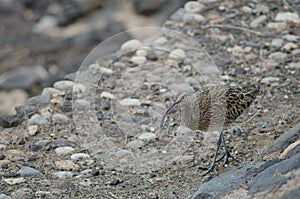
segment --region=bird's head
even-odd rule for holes
[[[175,98],[177,99],[174,103],[170,105],[166,111],[164,113],[162,117],[160,127],[162,128],[164,126],[164,122],[167,115],[168,114],[172,112],[174,110],[178,109],[182,103],[183,102],[185,101],[187,95],[185,94],[187,93],[183,93],[181,94],[177,97]]]

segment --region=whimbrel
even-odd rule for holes
[[[228,158],[230,157],[237,161],[230,153],[226,145],[223,133],[223,127],[228,126],[244,112],[254,100],[260,92],[260,88],[256,86],[236,87],[238,86],[213,86],[209,87],[205,87],[198,91],[190,95],[185,94],[180,96],[178,101],[174,103],[167,109],[163,115],[161,123],[161,127],[163,127],[166,115],[174,110],[174,109],[179,108],[181,113],[181,125],[189,128],[192,130],[198,130],[208,132],[218,131],[221,132],[218,140],[213,162],[204,175],[214,170],[216,161],[224,158],[224,165],[228,162]],[[217,160],[216,160],[221,142],[223,142],[225,148],[225,152],[223,156]]]

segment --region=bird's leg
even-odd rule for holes
[[[215,152],[213,161],[211,165],[207,168],[208,167],[203,167],[199,166],[200,169],[207,169],[207,171],[202,175],[204,176],[213,171],[216,171],[215,166],[216,160],[218,153],[222,140],[222,133],[221,133],[217,142],[216,152],[215,150]]]
[[[238,162],[240,162],[232,155],[231,154],[226,144],[226,142],[223,132],[221,132],[220,136],[224,145],[225,151],[225,153],[217,160],[215,161],[217,162],[224,158],[224,161],[223,166],[228,163],[228,160],[230,157],[234,160]]]

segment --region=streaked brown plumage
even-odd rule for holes
[[[165,111],[161,123],[161,127],[163,126],[166,115],[176,108],[179,108],[181,113],[181,125],[189,128],[193,130],[197,130],[209,132],[216,131],[221,131],[220,136],[217,145],[217,150],[215,154],[213,165],[209,168],[209,172],[213,169],[216,160],[216,156],[220,145],[223,140],[226,152],[225,157],[225,164],[229,157],[233,157],[229,152],[226,146],[225,141],[222,130],[224,126],[228,126],[235,120],[247,109],[257,96],[260,92],[260,88],[255,86],[240,87],[234,86],[212,86],[210,87],[205,87],[198,91],[190,95],[183,95]]]

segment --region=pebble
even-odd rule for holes
[[[185,51],[181,49],[177,49],[173,50],[169,55],[169,58],[174,59],[185,59],[186,57]]]
[[[287,51],[289,52],[290,51],[293,49],[296,49],[298,47],[297,44],[290,42],[289,42],[285,44],[282,48]]]
[[[281,39],[276,38],[271,41],[271,46],[276,48],[280,48],[283,44],[283,40]]]
[[[33,106],[42,106],[48,104],[50,102],[50,98],[49,97],[41,96],[43,95],[39,95],[37,96],[32,97],[28,99],[27,100],[27,104]]]
[[[122,181],[118,179],[114,179],[110,181],[109,184],[110,185],[117,185],[121,183]]]
[[[32,192],[33,192],[32,189],[26,188],[19,188],[12,192],[12,195],[11,193],[12,198],[17,199],[30,199],[34,198],[34,196]]]
[[[55,161],[55,164],[58,169],[65,170],[75,170],[79,169],[79,166],[71,161],[72,160],[58,160],[60,161]]]
[[[255,9],[256,14],[257,13],[261,13],[266,14],[270,12],[270,10],[268,6],[262,4],[258,4]]]
[[[3,194],[0,194],[0,199],[11,199],[11,197],[7,195]]]
[[[63,80],[61,81],[55,82],[53,86],[54,88],[62,91],[70,89],[74,84],[74,82],[72,81],[67,80]]]
[[[256,18],[250,23],[250,27],[252,28],[256,28],[260,26],[267,20],[267,16],[266,15],[262,15]]]
[[[187,2],[184,6],[184,8],[187,12],[196,13],[200,13],[205,7],[204,5],[195,1],[191,1]]]
[[[6,148],[6,145],[4,144],[0,144],[0,151],[3,150],[7,149]],[[0,130],[0,132],[1,132],[1,131]]]
[[[297,42],[299,38],[299,36],[288,34],[286,35],[285,36],[284,34],[283,39],[290,42]]]
[[[183,22],[186,24],[194,24],[205,21],[205,19],[202,15],[198,14],[191,13],[187,13],[185,14],[184,14],[183,18]]]
[[[91,179],[84,179],[83,181],[79,182],[79,185],[86,187],[91,186],[93,183],[89,180]]]
[[[138,139],[143,141],[147,142],[157,139],[157,135],[153,133],[145,133],[141,134],[139,137],[138,135]]]
[[[100,96],[102,98],[111,99],[115,99],[116,97],[112,94],[108,92],[105,91],[101,93]]]
[[[28,124],[29,126],[34,125],[39,125],[37,126],[49,124],[50,121],[48,117],[47,116],[43,116],[38,114],[34,114],[28,121]]]
[[[120,104],[122,106],[141,106],[141,104],[140,100],[136,99],[126,98],[122,100],[121,99]]]
[[[274,59],[278,61],[284,61],[286,59],[287,55],[286,53],[278,52],[273,52],[275,53],[271,53],[268,57],[270,59]]]
[[[36,135],[38,129],[38,125],[32,125],[28,127],[28,131],[29,135],[33,136]]]
[[[292,55],[300,55],[300,49],[296,49],[292,51]]]
[[[113,74],[113,70],[108,68],[103,67],[99,67],[99,71],[101,74],[108,75],[112,75]]]
[[[59,172],[54,172],[53,175],[59,178],[68,178],[73,176],[74,174],[72,172],[66,171],[57,171]]]
[[[129,142],[126,144],[126,147],[133,149],[138,149],[144,146],[145,144],[146,143],[140,140],[134,140]]]
[[[63,155],[73,152],[75,149],[72,147],[66,146],[64,147],[59,147],[55,149],[56,154],[60,156]]]
[[[286,29],[287,25],[286,22],[269,22],[267,25],[268,28],[278,30],[276,31],[281,31],[285,29]]]
[[[7,168],[8,166],[11,162],[10,160],[0,160],[0,168]]]
[[[44,88],[41,95],[47,98],[51,98],[51,96],[55,94],[59,94],[63,92],[62,91],[51,87],[47,87],[45,88]]]
[[[141,49],[140,49],[136,51],[136,55],[139,56],[146,57],[148,53],[147,50]]]
[[[89,154],[81,153],[78,153],[71,155],[71,159],[74,160],[78,160],[90,158]]]
[[[39,171],[33,168],[24,166],[20,169],[19,174],[21,177],[25,177],[36,176],[41,175],[43,174]]]
[[[131,155],[130,151],[122,149],[118,151],[115,153],[116,158],[117,157],[118,158],[122,158],[122,157]]]
[[[89,175],[92,174],[93,170],[91,169],[86,169],[82,171],[81,174],[85,175]]]
[[[147,61],[146,57],[142,56],[133,56],[131,59],[132,62],[136,64],[143,64]]]
[[[300,62],[296,63],[291,63],[289,64],[289,68],[296,69],[300,69]]]
[[[142,45],[141,41],[140,41],[136,39],[131,39],[133,40],[130,40],[122,44],[121,49],[122,50],[134,50],[140,48],[141,44]]]
[[[84,93],[86,90],[87,89],[86,86],[80,83],[77,83],[73,85],[73,93]]]
[[[263,84],[271,85],[270,84],[272,83],[280,80],[280,78],[274,77],[266,77],[262,79],[261,82]]]
[[[3,181],[10,185],[20,184],[21,183],[26,182],[26,180],[22,177],[18,178],[11,178],[3,179]]]
[[[250,14],[253,12],[253,9],[247,6],[243,6],[241,9],[241,11],[245,13]]]
[[[163,45],[167,43],[168,41],[168,39],[164,37],[160,37],[156,40],[155,40],[154,44],[155,43],[159,45]]]
[[[66,123],[70,120],[69,119],[66,115],[58,113],[52,115],[52,120],[61,124]]]
[[[297,13],[289,12],[284,12],[282,13],[278,13],[275,18],[275,21],[279,21],[290,22],[297,24],[299,24],[300,23],[300,19],[298,14]]]

